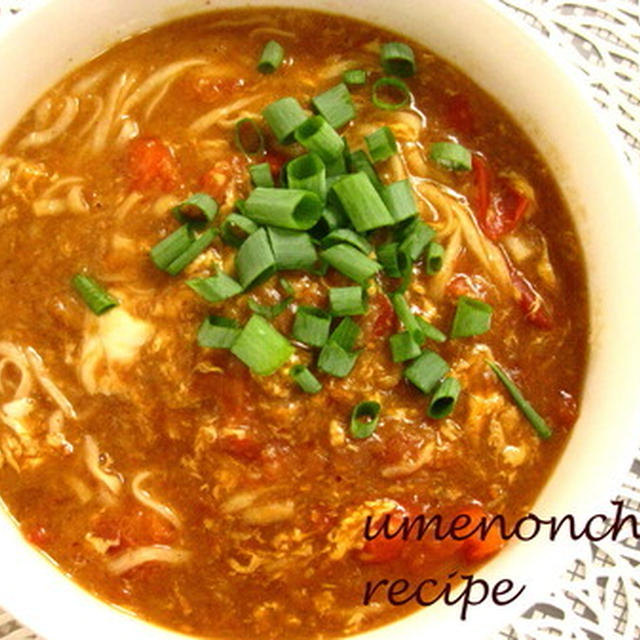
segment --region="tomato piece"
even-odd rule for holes
[[[144,191],[153,188],[157,188],[168,193],[177,187],[179,181],[179,173],[176,160],[171,149],[155,137],[139,137],[130,142],[127,152],[127,162],[131,189]]]
[[[497,526],[492,526],[487,533],[486,537],[483,540],[480,530],[464,541],[462,550],[464,559],[469,563],[473,563],[481,561],[496,553],[505,545],[505,540],[503,539]],[[472,504],[460,511],[457,515],[466,515],[470,518],[470,522],[468,526],[458,530],[458,535],[464,535],[465,532],[471,532],[481,521],[484,517],[488,523],[491,517],[488,512],[478,505]]]
[[[542,298],[529,281],[521,274],[514,270],[511,274],[512,280],[516,294],[516,299],[519,306],[528,321],[533,325],[540,329],[547,330],[553,328],[554,324],[551,316],[545,306]]]
[[[488,210],[490,203],[490,176],[488,163],[484,157],[474,154],[472,158],[472,164],[474,191],[474,201],[473,203],[477,219],[482,229]]]
[[[396,315],[390,301],[387,296],[382,293],[377,293],[372,300],[372,305],[374,309],[374,318],[372,328],[372,333],[374,337],[379,338],[389,336],[394,330],[396,326]]]
[[[38,525],[30,528],[24,531],[24,535],[28,542],[33,545],[42,548],[52,540],[49,531],[44,526]]]
[[[447,97],[444,102],[444,119],[447,126],[451,128],[456,132],[463,135],[469,136],[474,133],[475,127],[474,116],[468,96],[461,93],[456,93]]]
[[[392,538],[388,538],[381,534],[371,540],[366,541],[360,555],[361,561],[367,564],[381,564],[393,561],[400,557],[407,542],[399,535]],[[402,523],[404,514],[395,511],[389,518],[389,531],[394,532]]]

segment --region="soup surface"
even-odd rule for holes
[[[64,572],[98,596],[159,624],[189,633],[232,638],[304,638],[356,633],[405,615],[411,607],[392,607],[380,596],[363,605],[366,581],[397,577],[441,580],[457,569],[468,573],[503,546],[493,535],[460,541],[364,539],[364,525],[424,514],[467,515],[471,527],[482,517],[502,513],[509,521],[526,514],[562,450],[578,412],[586,355],[588,309],[581,251],[565,204],[542,158],[502,109],[467,78],[423,47],[376,27],[342,17],[292,10],[218,12],[164,26],[125,41],[73,73],[40,99],[3,144],[0,167],[0,495],[30,541],[42,549]],[[296,129],[299,141],[286,145],[265,108],[286,96],[297,100],[308,118],[313,98],[342,83],[344,71],[353,71],[347,93],[329,107],[319,99],[321,116]],[[71,282],[76,274],[90,275],[118,304],[99,315],[93,313]],[[535,430],[487,362],[500,364],[545,422]],[[276,184],[275,197],[300,197],[312,226],[251,183],[250,167],[264,165],[255,181]],[[256,70],[265,45],[273,39],[284,48],[284,61],[271,74]],[[211,223],[195,205],[171,211],[194,193],[207,194],[220,205]],[[416,68],[385,58],[385,44],[399,41],[412,46]],[[214,233],[232,212],[244,215],[221,236]],[[177,246],[149,251],[180,228]],[[280,124],[293,131],[301,112],[294,109]],[[353,422],[352,411],[365,401],[364,417]],[[349,121],[331,124],[334,106]],[[314,127],[327,135],[319,143]]]

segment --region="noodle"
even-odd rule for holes
[[[43,389],[48,393],[51,398],[60,408],[65,415],[70,418],[77,418],[76,413],[71,403],[57,386],[46,374],[44,364],[40,356],[31,346],[26,349],[26,357],[35,375]]]
[[[259,94],[242,98],[231,104],[213,109],[195,120],[189,127],[190,134],[195,135],[200,135],[224,117],[229,117],[261,97]]]
[[[106,486],[110,493],[114,494],[118,494],[122,488],[122,482],[119,477],[111,473],[106,472],[101,466],[100,459],[100,454],[98,446],[94,438],[89,435],[85,435],[85,462],[88,469],[92,476],[102,484]]]
[[[180,519],[171,508],[153,499],[148,492],[141,487],[142,483],[146,481],[152,474],[148,470],[137,474],[132,482],[132,492],[135,498],[142,504],[153,510],[171,523],[171,524],[178,529],[183,525]]]
[[[107,568],[112,574],[121,575],[137,567],[150,562],[157,562],[173,564],[183,564],[189,560],[191,553],[185,550],[175,549],[161,545],[153,545],[149,546],[126,550],[115,558],[107,562]]]
[[[78,113],[79,105],[78,99],[70,96],[66,96],[63,109],[58,118],[49,129],[34,131],[28,134],[17,144],[17,148],[21,150],[28,148],[35,148],[44,146],[50,143],[56,139],[68,129],[75,119]]]
[[[0,392],[4,392],[4,386],[2,382],[2,375],[6,366],[10,364],[17,368],[20,373],[20,380],[14,392],[13,399],[18,399],[30,396],[33,383],[28,361],[22,349],[10,342],[0,342],[0,356],[4,356],[0,362]]]

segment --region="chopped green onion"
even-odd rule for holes
[[[445,334],[432,325],[427,322],[420,316],[415,316],[416,321],[419,329],[423,335],[424,339],[429,339],[434,341],[438,343],[442,343],[446,341],[447,337]]]
[[[419,344],[417,343],[409,332],[403,332],[392,335],[389,340],[393,361],[397,363],[416,358],[421,355],[421,349]]]
[[[362,287],[354,286],[349,287],[335,287],[329,289],[329,297],[331,313],[335,316],[350,316],[361,315],[367,312],[366,292]]]
[[[414,217],[418,214],[418,208],[411,185],[409,180],[402,180],[390,184],[383,187],[380,192],[383,200],[386,206],[396,223],[402,222]]]
[[[472,167],[472,159],[470,151],[461,145],[456,143],[448,142],[439,142],[431,144],[430,155],[431,160],[448,170],[457,171],[469,171]]]
[[[257,223],[295,230],[306,230],[314,226],[320,218],[322,211],[322,201],[315,193],[296,189],[256,188],[246,200],[246,215]]]
[[[290,374],[293,379],[305,393],[313,394],[317,393],[322,389],[322,385],[306,366],[302,365],[296,365],[290,369]]]
[[[325,165],[319,156],[313,152],[302,156],[298,157],[287,164],[286,169],[287,183],[289,188],[311,191],[324,200],[327,192],[326,181],[326,169]]]
[[[234,140],[236,145],[241,152],[248,156],[255,155],[263,155],[265,146],[263,133],[255,122],[250,118],[244,118],[235,123],[234,136]]]
[[[411,47],[403,43],[395,42],[382,44],[380,55],[381,63],[382,67],[387,74],[403,77],[409,77],[414,75],[416,70],[415,56]]]
[[[355,69],[351,69],[353,70],[348,70],[343,73],[343,81],[348,85],[362,85],[366,84],[367,78],[367,73],[365,70]]]
[[[366,401],[358,404],[353,410],[351,415],[350,430],[352,437],[362,439],[370,437],[377,428],[379,421],[381,409],[381,405],[377,402],[371,401]]]
[[[505,371],[497,364],[486,360],[487,365],[491,368],[510,394],[516,405],[535,429],[540,438],[547,439],[551,437],[553,433],[551,428],[524,397],[522,393]]]
[[[197,338],[198,345],[205,348],[216,348],[229,349],[238,337],[241,331],[236,321],[232,319],[216,316],[209,316],[202,324],[199,330]]]
[[[224,273],[221,272],[214,276],[207,278],[200,278],[188,280],[186,283],[189,287],[208,302],[215,303],[225,300],[241,293],[243,290],[239,283]]]
[[[328,205],[323,211],[321,217],[316,225],[312,228],[310,232],[314,238],[322,238],[334,230],[348,224],[348,220],[345,214]]]
[[[219,209],[218,204],[212,197],[205,193],[195,193],[186,200],[172,209],[173,215],[181,224],[199,222],[212,222],[216,216]]]
[[[386,275],[395,278],[403,277],[406,273],[408,268],[410,270],[412,265],[407,255],[399,250],[399,243],[393,242],[380,245],[376,248],[377,260],[381,265]]]
[[[352,153],[348,156],[347,163],[351,172],[354,173],[364,172],[376,190],[382,189],[383,185],[379,178],[377,173],[371,162],[365,152],[361,150],[359,150]]]
[[[374,84],[372,90],[372,102],[378,108],[386,110],[398,110],[403,108],[409,104],[412,97],[409,87],[402,81],[396,78],[388,77],[384,77],[377,80]],[[380,97],[380,91],[390,87],[400,93],[399,100],[391,102]]]
[[[444,247],[435,241],[431,241],[427,246],[425,253],[425,270],[428,275],[434,275],[442,269],[444,253]]]
[[[258,230],[258,226],[250,219],[242,215],[231,213],[224,220],[221,227],[221,236],[223,241],[227,244],[234,247],[238,247],[252,234]]]
[[[151,259],[157,268],[164,270],[179,256],[187,250],[194,240],[193,230],[190,226],[185,224],[157,244],[151,249],[150,254]]]
[[[231,348],[231,352],[243,362],[256,374],[262,376],[267,376],[272,374],[289,360],[294,353],[294,349],[287,339],[276,330],[262,317],[258,315],[253,315],[244,327]]]
[[[356,352],[347,352],[337,341],[329,340],[323,347],[319,354],[318,363],[318,368],[322,371],[330,375],[341,378],[346,377],[352,370],[357,360],[359,354]]]
[[[284,60],[284,48],[277,42],[271,39],[265,46],[262,52],[261,57],[257,66],[258,71],[263,74],[269,74],[274,73]]]
[[[235,201],[234,205],[234,209],[240,214],[244,216],[246,215],[246,200],[240,199],[239,199]]]
[[[350,317],[345,317],[331,334],[328,340],[339,344],[345,351],[350,351],[352,350],[361,332],[360,328]]]
[[[344,153],[334,160],[329,162],[325,162],[327,178],[337,178],[342,176],[347,173],[346,157]],[[346,152],[346,146],[345,149]]]
[[[415,220],[412,225],[408,229],[404,239],[400,244],[399,251],[405,253],[412,261],[416,261],[422,254],[429,243],[435,235],[435,231],[425,223],[420,220]]]
[[[275,187],[275,185],[271,171],[271,168],[268,162],[257,164],[249,167],[249,172],[253,182],[256,187],[271,188]]]
[[[322,116],[312,116],[299,125],[295,131],[295,137],[297,141],[310,151],[317,153],[324,162],[331,163],[341,156],[344,150],[345,146],[344,140],[340,136]]]
[[[294,134],[297,127],[305,121],[308,116],[302,108],[297,100],[291,97],[285,97],[267,106],[262,112],[262,114],[280,144],[290,144],[294,142]]]
[[[242,287],[246,290],[251,287],[262,282],[272,275],[276,270],[276,263],[267,234],[266,229],[259,229],[247,238],[241,246],[235,257],[235,264],[237,277]]]
[[[398,151],[397,143],[394,134],[388,126],[384,126],[365,137],[365,139],[372,161],[376,163],[386,160],[395,155]]]
[[[373,248],[371,244],[362,236],[350,229],[344,228],[336,229],[327,234],[321,241],[321,246],[324,248],[328,248],[336,244],[345,243],[351,245],[367,255],[372,252]]]
[[[351,246],[343,243],[331,247],[321,252],[320,255],[322,259],[341,273],[362,285],[371,277],[381,269],[381,265],[375,261],[370,259],[358,250]]]
[[[308,307],[302,306],[297,310],[292,331],[292,335],[294,339],[313,347],[322,347],[327,341],[329,336],[331,321],[331,317],[326,311],[313,307]]]
[[[436,353],[426,348],[418,358],[407,367],[404,373],[405,377],[419,389],[426,394],[432,393],[439,381],[450,369],[449,365]]]
[[[117,299],[110,294],[92,277],[84,274],[76,274],[71,281],[72,285],[92,312],[97,315],[101,315],[119,304]]]
[[[345,125],[356,116],[356,110],[348,89],[345,84],[341,83],[321,94],[313,98],[311,102],[314,108],[334,129],[338,129]]]
[[[394,220],[366,173],[360,172],[355,174],[347,175],[334,184],[332,189],[357,232],[363,232],[394,224]]]
[[[442,419],[450,415],[455,407],[460,393],[461,387],[460,383],[456,378],[450,377],[446,377],[439,385],[436,389],[430,403],[428,410],[428,415],[434,419]]]
[[[279,283],[286,295],[293,297],[295,296],[295,290],[293,286],[284,278],[279,278]]]
[[[268,227],[268,235],[278,271],[279,270],[309,270],[317,261],[317,255],[315,247],[308,233]]]
[[[177,275],[192,262],[205,250],[206,250],[218,234],[218,229],[208,229],[195,239],[189,247],[174,260],[169,265],[165,270],[168,273],[173,276]]]
[[[411,311],[405,297],[400,293],[392,293],[389,297],[395,312],[404,327],[418,344],[422,344],[424,340],[424,336],[415,315]]]
[[[247,302],[249,309],[253,312],[269,320],[273,320],[283,313],[288,308],[292,301],[292,299],[289,295],[273,305],[262,305],[252,298],[249,298]]]
[[[466,296],[460,296],[457,301],[457,306],[450,334],[450,338],[463,338],[482,334],[488,331],[491,327],[492,307],[486,303]]]

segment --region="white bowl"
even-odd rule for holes
[[[283,5],[314,8],[355,16],[406,34],[457,65],[502,103],[531,136],[553,170],[572,211],[585,252],[591,301],[591,350],[581,416],[561,460],[534,509],[540,516],[571,513],[581,516],[603,510],[615,491],[617,479],[625,472],[637,442],[635,434],[640,422],[640,283],[638,252],[640,245],[640,200],[614,136],[558,58],[485,1],[389,0],[83,0],[49,0],[29,8],[0,34],[0,120],[3,137],[40,94],[72,69],[121,38],[170,19],[218,7]],[[49,640],[110,640],[115,639],[168,640],[182,637],[132,618],[95,599],[68,580],[23,540],[10,517],[0,512],[0,604]],[[480,572],[491,583],[506,577],[528,585],[526,595],[509,607],[477,606],[465,623],[459,621],[459,607],[436,606],[365,635],[371,640],[401,637],[407,640],[448,637],[480,638],[523,610],[543,582],[550,588],[573,550],[566,543],[538,541],[510,546]]]

